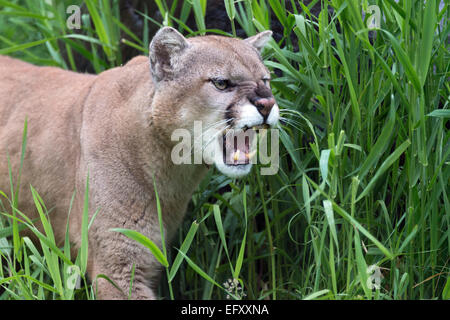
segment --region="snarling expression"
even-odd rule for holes
[[[270,87],[270,74],[261,59],[260,51],[271,37],[271,31],[265,32],[244,40],[217,36],[197,37],[186,39],[173,29],[167,28],[166,33],[155,37],[150,48],[150,59],[153,79],[156,83],[156,95],[160,97],[171,94],[170,103],[166,108],[152,111],[156,117],[170,117],[171,125],[167,124],[167,130],[173,130],[177,128],[185,128],[196,134],[193,140],[194,144],[200,144],[201,148],[190,148],[196,152],[202,152],[198,156],[207,164],[213,164],[224,174],[231,177],[239,177],[248,174],[251,170],[254,151],[256,129],[273,127],[278,123],[279,110]],[[194,132],[194,122],[201,123],[201,133]]]

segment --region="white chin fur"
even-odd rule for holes
[[[262,116],[254,105],[250,103],[245,103],[245,104],[241,106],[239,119],[237,120],[236,124],[236,128],[242,128],[245,126],[250,127],[261,124],[264,120],[263,116]]]
[[[227,165],[222,162],[216,162],[215,164],[218,170],[223,174],[229,177],[234,178],[239,178],[249,174],[251,170],[252,166],[252,163],[235,166],[231,166]]]
[[[279,108],[277,104],[275,104],[272,108],[266,121],[268,125],[272,126],[271,127],[275,126],[279,119]]]

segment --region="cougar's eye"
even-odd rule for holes
[[[210,80],[218,90],[224,90],[228,88],[229,86],[229,81],[225,79],[212,79]]]
[[[271,83],[270,82],[271,79],[267,77],[266,77],[262,79],[265,85],[267,86]]]

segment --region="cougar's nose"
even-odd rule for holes
[[[268,97],[266,98],[260,98],[253,101],[254,104],[264,119],[265,122],[266,120],[269,115],[272,108],[275,104],[276,103],[274,98],[272,97]]]

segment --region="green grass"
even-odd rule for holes
[[[365,1],[321,0],[322,8],[333,7],[333,13],[323,8],[317,19],[309,14],[310,8],[300,4],[302,11],[287,12],[281,0],[254,0],[250,1],[226,1],[233,34],[237,28],[243,28],[249,36],[270,27],[270,10],[283,27],[282,40],[270,42],[263,55],[266,64],[273,72],[272,89],[281,108],[280,141],[280,170],[276,176],[261,176],[257,168],[244,180],[232,180],[212,170],[193,196],[186,219],[171,246],[159,252],[168,265],[160,283],[159,294],[162,298],[219,299],[233,298],[270,299],[450,299],[450,205],[448,196],[450,176],[449,85],[449,15],[448,4],[439,12],[439,1]],[[139,40],[120,23],[117,1],[86,1],[87,8],[94,25],[84,25],[78,37],[64,27],[64,4],[47,7],[43,1],[19,1],[0,1],[0,53],[13,55],[37,64],[56,65],[69,69],[77,69],[70,52],[81,53],[97,72],[122,64],[119,41],[147,52],[148,35]],[[0,219],[0,284],[4,289],[0,299],[49,299],[94,298],[94,294],[89,286],[70,291],[66,286],[64,267],[71,265],[68,247],[56,248],[49,225],[40,239],[43,250],[39,252],[29,240],[18,235],[19,219],[35,230],[16,207],[17,201],[1,192],[4,214]],[[164,1],[157,1],[166,25],[172,25],[188,36],[205,33],[206,0],[178,1],[181,16],[175,17],[175,8]],[[370,4],[378,5],[383,17],[380,30],[368,32],[361,13]],[[369,284],[374,275],[367,271],[371,265],[379,266],[383,277],[378,290]],[[41,220],[46,221],[46,209],[37,193],[33,193],[38,208],[42,207]],[[194,31],[185,25],[188,15],[194,15],[197,27]],[[83,271],[81,254],[74,263]],[[146,26],[154,22],[144,13]],[[124,31],[126,39],[120,39],[120,30]],[[53,18],[47,18],[47,11],[53,12]]]

